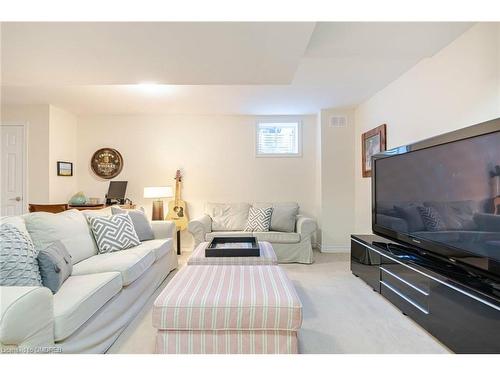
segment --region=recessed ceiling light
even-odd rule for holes
[[[172,91],[172,86],[170,85],[151,83],[153,82],[145,82],[134,85],[138,90],[144,93],[152,95],[159,95],[169,93]]]

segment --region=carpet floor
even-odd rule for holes
[[[315,263],[311,265],[291,264],[282,265],[295,286],[303,305],[303,323],[299,335],[299,352],[308,354],[343,353],[449,353],[448,349],[424,330],[350,272],[348,254],[332,254],[315,252]],[[131,324],[127,327],[107,353],[135,354],[154,353],[155,333],[151,323],[152,304],[157,296],[174,275],[174,270],[158,289]],[[179,259],[181,268],[192,253],[184,250]]]

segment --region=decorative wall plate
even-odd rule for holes
[[[91,167],[94,173],[98,176],[105,179],[110,179],[118,176],[121,171],[123,167],[123,160],[122,156],[116,149],[108,148],[102,148],[95,152],[92,157],[91,162]]]

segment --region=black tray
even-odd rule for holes
[[[205,257],[260,257],[260,251],[259,244],[255,237],[214,237],[207,247],[205,251]],[[227,244],[234,244],[236,243],[242,243],[249,247],[242,248],[235,246],[221,247]]]

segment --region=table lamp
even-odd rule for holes
[[[168,198],[173,196],[173,192],[171,186],[166,186],[162,187],[144,187],[144,198],[150,198],[154,199],[152,209],[152,220],[164,220],[163,204],[163,200],[160,198]]]

